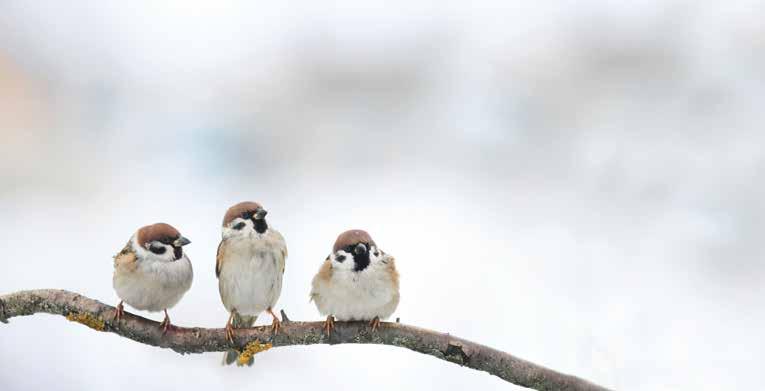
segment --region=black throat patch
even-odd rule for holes
[[[183,255],[182,248],[180,247],[173,247],[174,253],[174,259],[177,260],[181,259],[182,255]]]
[[[354,263],[354,268],[353,270],[357,272],[362,271],[369,266],[370,262],[369,252],[368,251],[361,254],[357,254],[353,253]]]
[[[267,230],[268,226],[268,225],[265,219],[261,219],[253,219],[254,227],[255,231],[258,233],[262,234]]]

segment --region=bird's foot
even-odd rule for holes
[[[225,336],[229,343],[233,344],[235,342],[233,341],[234,335],[234,328],[232,322],[232,321],[234,317],[234,312],[232,311],[225,326]]]
[[[372,331],[373,332],[377,331],[381,324],[380,318],[376,316],[376,317],[369,322],[369,326],[371,327]]]
[[[323,328],[325,332],[328,337],[331,335],[331,331],[334,329],[335,325],[335,321],[333,316],[329,315],[323,325]]]
[[[268,308],[267,311],[272,317],[273,318],[272,325],[272,334],[277,335],[281,327],[281,322],[277,316],[274,313],[271,308]]]
[[[174,327],[171,323],[167,310],[164,310],[165,316],[164,320],[160,323],[160,327],[162,328],[163,332],[163,334],[167,333],[167,331],[174,328]]]
[[[231,323],[227,323],[225,327],[225,333],[226,339],[229,343],[233,344],[235,342],[233,341],[234,335],[234,329],[232,324]]]
[[[123,301],[120,301],[118,305],[116,306],[116,310],[113,319],[118,324],[124,315],[124,310]]]

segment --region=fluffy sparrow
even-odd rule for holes
[[[265,218],[267,211],[256,202],[242,202],[231,207],[225,214],[222,224],[222,240],[218,247],[216,261],[216,275],[219,281],[219,292],[224,306],[230,314],[225,327],[227,339],[233,343],[234,329],[252,327],[258,315],[265,310],[273,317],[272,327],[273,333],[279,333],[280,321],[272,310],[280,295],[287,251],[285,240],[279,232],[269,225]],[[228,365],[238,357],[235,350],[225,353],[224,362]]]
[[[399,302],[399,275],[395,267],[394,258],[379,249],[368,233],[362,230],[350,230],[340,234],[335,242],[331,253],[325,260],[312,282],[311,298],[315,303],[321,315],[328,315],[324,325],[325,331],[329,335],[334,327],[334,317],[341,321],[360,320],[369,321],[373,331],[379,327],[381,319],[389,317],[395,310]]]
[[[153,312],[164,311],[165,317],[161,324],[165,333],[171,325],[167,310],[177,304],[190,287],[193,279],[193,272],[191,263],[182,248],[191,242],[184,237],[172,226],[162,223],[141,227],[130,239],[123,249],[114,258],[113,287],[121,300],[118,305],[115,319],[118,323],[124,312],[123,301],[136,309]]]

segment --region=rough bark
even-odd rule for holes
[[[495,349],[446,334],[398,323],[383,322],[377,332],[372,332],[366,322],[336,322],[334,332],[328,338],[322,329],[323,322],[310,322],[290,321],[282,311],[284,322],[278,335],[272,335],[269,326],[237,330],[233,347],[247,354],[253,354],[271,347],[298,345],[354,343],[363,344],[377,344],[401,347],[474,369],[484,371],[517,385],[538,390],[606,390],[604,388],[577,377],[561,373],[532,363]],[[224,329],[191,328],[177,327],[164,334],[158,323],[127,312],[119,323],[113,321],[116,308],[78,294],[63,290],[29,290],[0,296],[0,321],[7,323],[8,318],[43,313],[61,315],[99,331],[111,332],[144,344],[171,349],[181,354],[211,352],[221,352],[231,349],[232,345],[225,339]]]

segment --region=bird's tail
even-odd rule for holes
[[[253,327],[257,317],[257,315],[253,316],[248,316],[242,315],[235,313],[232,320],[232,324],[234,328],[248,328]],[[229,350],[224,353],[222,365],[230,365],[236,362],[239,366],[243,365],[238,362],[239,352],[235,350]],[[253,363],[254,357],[250,357],[246,365],[250,367]]]

